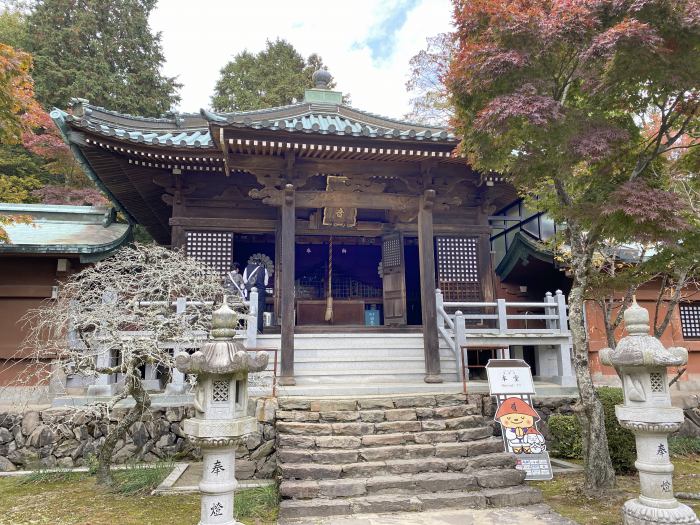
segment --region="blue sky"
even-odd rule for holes
[[[362,48],[363,45],[369,48],[374,61],[381,61],[390,60],[395,51],[398,35],[406,23],[409,13],[419,4],[419,0],[400,0],[391,5],[383,14],[383,18],[379,19],[374,25],[369,28],[369,33],[362,43],[356,42],[353,47]]]
[[[317,0],[269,0],[263,3],[216,0],[161,0],[150,19],[153,30],[161,31],[166,61],[164,72],[169,75],[176,75],[183,84],[181,111],[196,111],[207,106],[221,67],[234,55],[244,49],[255,52],[263,48],[267,39],[284,38],[293,44],[302,55],[319,53],[336,79],[338,89],[351,94],[353,106],[392,117],[400,117],[408,112],[410,95],[405,90],[410,58],[425,46],[425,38],[450,29],[451,4],[449,0]]]

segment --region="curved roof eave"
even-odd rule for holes
[[[62,255],[80,255],[80,262],[94,262],[108,256],[113,252],[132,240],[133,236],[133,229],[132,225],[128,225],[123,234],[117,238],[109,242],[100,244],[55,244],[51,245],[41,244],[0,244],[0,254],[8,254],[19,255],[23,254]]]
[[[132,224],[138,223],[135,219],[126,209],[122,204],[100,179],[95,173],[92,167],[80,149],[70,138],[68,132],[69,131],[65,120],[67,113],[55,107],[50,113],[50,116],[56,125],[64,141],[69,147],[74,156],[86,175],[108,198],[120,212],[124,214],[129,223]]]
[[[347,105],[330,105],[305,102],[279,107],[229,113],[218,113],[202,109],[199,115],[191,114],[175,115],[171,118],[158,118],[138,117],[109,110],[82,101],[73,106],[77,108],[72,115],[60,111],[64,122],[74,127],[122,142],[137,145],[206,151],[218,150],[210,129],[211,125],[226,128],[243,128],[275,132],[285,131],[291,134],[332,135],[404,142],[423,142],[454,147],[458,141],[457,137],[446,129],[420,125],[415,123],[397,120],[362,111]]]
[[[554,267],[555,263],[553,253],[546,249],[542,244],[530,239],[519,230],[514,236],[511,244],[503,258],[494,270],[497,275],[504,281],[508,276],[520,262],[531,257],[552,265]]]

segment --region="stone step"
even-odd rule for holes
[[[361,438],[361,447],[377,447],[410,444],[440,443],[462,441],[469,441],[486,438],[494,435],[492,426],[488,425],[454,430],[445,430],[418,432],[390,433],[364,435],[356,433]],[[316,447],[315,436],[310,435],[280,434],[278,438],[278,445],[281,450],[285,447],[311,449]],[[348,426],[344,427],[336,426],[337,431],[345,430],[349,432],[361,431],[362,426]]]
[[[284,480],[280,485],[280,495],[284,498],[305,499],[350,497],[380,494],[410,494],[451,491],[477,491],[475,490],[509,487],[520,485],[524,477],[524,472],[513,469],[506,470],[498,469],[483,469],[469,472],[432,472],[397,475],[385,475],[366,478],[358,478],[310,480]]]
[[[474,491],[451,491],[408,494],[385,494],[340,498],[323,498],[283,500],[280,505],[280,516],[284,518],[312,517],[372,513],[419,511],[450,507],[473,508],[515,506],[542,503],[542,494],[536,489],[525,486],[510,486],[505,488],[485,489]]]
[[[359,421],[376,423],[386,421],[410,421],[428,419],[443,419],[461,417],[480,414],[477,405],[462,404],[457,405],[430,407],[390,408],[350,410],[315,411],[307,410],[278,410],[275,415],[278,421],[321,423],[330,422],[355,422]]]
[[[277,432],[281,435],[289,434],[307,436],[362,436],[376,434],[417,433],[433,431],[460,430],[486,426],[484,416],[472,415],[442,419],[382,421],[377,423],[352,421],[348,422],[309,422],[277,421],[276,426]]]
[[[279,409],[284,411],[303,410],[319,412],[326,411],[346,411],[403,408],[429,407],[459,405],[467,403],[467,395],[460,393],[430,393],[428,394],[396,395],[372,397],[362,397],[350,399],[328,398],[319,399],[299,396],[278,398]]]
[[[482,442],[491,436],[490,429],[482,429],[488,432],[483,432],[481,436],[469,440],[431,443],[413,443],[383,446],[361,446],[357,448],[322,448],[306,447],[302,448],[280,447],[278,454],[278,463],[306,463],[335,464],[352,463],[360,461],[378,461],[392,459],[414,459],[434,456],[439,457],[468,457],[470,449],[475,450],[483,449]],[[355,441],[348,441],[341,438],[340,444],[354,445]],[[492,446],[496,448],[495,441]],[[472,442],[475,446],[469,446]]]
[[[414,456],[405,459],[387,458],[388,454],[380,449],[346,450],[336,456],[338,460],[334,462],[324,463],[308,461],[304,462],[281,461],[279,465],[283,479],[332,479],[432,472],[461,471],[471,468],[483,468],[506,467],[505,472],[512,472],[513,462],[503,451],[502,441],[496,437],[472,442],[440,443],[434,445],[415,445],[412,451]],[[357,452],[357,462],[343,462],[356,458],[353,452]],[[372,455],[366,453],[378,450],[382,453]],[[279,450],[278,454],[284,457],[284,450]],[[300,455],[296,459],[304,459]],[[364,458],[374,458],[369,461]]]

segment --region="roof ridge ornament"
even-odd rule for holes
[[[314,84],[314,88],[319,89],[324,89],[328,90],[331,89],[330,84],[333,78],[326,68],[322,67],[322,68],[315,70],[312,75],[312,81]]]

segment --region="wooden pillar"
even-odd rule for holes
[[[295,246],[295,199],[293,186],[289,184],[284,187],[284,195],[281,212],[281,233],[280,237],[281,243],[281,279],[280,292],[282,321],[281,326],[281,375],[279,385],[294,385],[294,327],[295,323],[294,308]]]
[[[185,210],[183,190],[183,184],[181,170],[176,168],[172,171],[175,182],[175,190],[173,195],[172,208],[172,218],[179,218],[185,216]],[[174,249],[179,249],[186,248],[186,233],[184,227],[180,226],[171,226],[171,247]]]
[[[482,300],[485,302],[492,302],[496,299],[495,280],[495,276],[491,261],[491,247],[489,235],[479,235],[478,258],[479,256],[478,270],[481,281]]]
[[[275,258],[274,263],[277,274],[274,278],[274,289],[273,293],[274,309],[274,324],[279,326],[281,317],[281,297],[280,293],[281,287],[281,273],[278,272],[281,267],[282,255],[281,228],[281,207],[278,211],[277,223],[275,229]]]
[[[426,190],[420,200],[418,218],[418,233],[421,291],[421,301],[425,364],[426,370],[425,383],[438,383],[443,381],[440,375],[440,360],[437,324],[435,265],[433,226],[433,208],[435,196],[435,190]]]

